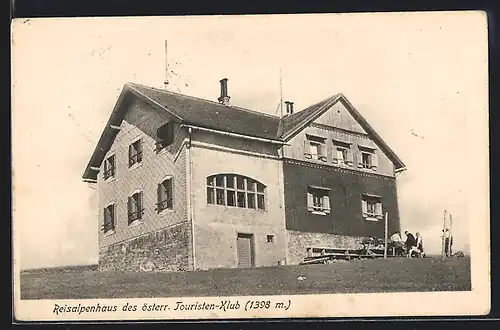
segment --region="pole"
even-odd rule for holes
[[[280,82],[280,118],[283,117],[283,99],[282,82],[282,71],[281,67],[279,72]]]
[[[446,222],[446,218],[447,212],[445,209],[444,214],[443,226],[442,237],[442,258],[444,261],[445,255],[445,236]]]
[[[167,44],[167,40],[165,40],[165,76],[164,87],[166,91],[168,89],[169,81],[168,63],[168,55],[167,51],[168,47]]]
[[[452,230],[452,215],[450,212],[449,219],[449,235],[448,246],[448,250],[450,254],[450,257],[452,254],[452,249],[451,251],[452,243],[452,237],[453,239]]]
[[[384,259],[388,258],[387,257],[388,241],[388,212],[386,212],[385,215],[384,236]]]

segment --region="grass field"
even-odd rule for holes
[[[398,258],[396,259],[357,260],[317,265],[283,266],[247,269],[222,269],[206,271],[162,273],[116,272],[100,272],[89,269],[65,271],[32,271],[21,273],[21,299],[80,299],[105,298],[179,297],[202,296],[304,294],[333,293],[407,292],[438,291],[471,291],[470,266],[470,258],[451,258],[443,261],[438,258],[412,259]],[[301,281],[297,280],[299,276],[306,277]]]

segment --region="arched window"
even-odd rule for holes
[[[266,186],[258,181],[245,176],[234,174],[218,174],[207,177],[207,203],[218,205],[253,209],[266,210]]]

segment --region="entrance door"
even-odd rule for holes
[[[248,234],[238,233],[237,240],[237,244],[238,266],[240,268],[249,268],[254,266],[254,259],[253,238],[253,234]]]

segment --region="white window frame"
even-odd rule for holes
[[[331,189],[326,187],[321,187],[317,186],[309,185],[307,191],[307,208],[310,213],[314,214],[323,215],[331,214],[330,193]],[[315,202],[318,200],[320,201],[320,206]]]
[[[267,186],[255,179],[240,174],[232,173],[220,173],[211,175],[206,178],[206,184],[207,204],[209,205],[220,206],[243,209],[247,209],[261,211],[267,211],[268,207],[267,202]],[[234,205],[228,205],[228,194],[234,194]],[[244,206],[240,206],[239,196],[244,196]],[[223,194],[222,203],[219,203],[218,192],[222,192]],[[238,179],[243,180],[243,188],[238,187]],[[233,177],[233,183],[228,186],[228,178]],[[222,178],[222,184],[217,184],[217,178]],[[249,207],[249,201],[253,200],[254,207]],[[249,186],[249,182],[253,183],[252,187]],[[262,203],[258,202],[263,199]],[[213,199],[209,198],[211,195]]]
[[[328,159],[327,154],[326,138],[309,134],[306,134],[305,146],[304,151],[305,158],[327,162]],[[317,151],[314,153],[312,153],[314,147]]]
[[[376,171],[378,168],[378,156],[376,148],[361,146],[362,145],[358,146],[359,153],[358,154],[358,161],[357,165],[360,169]],[[364,162],[363,159],[363,155],[369,155],[369,164]]]
[[[381,196],[369,194],[362,194],[361,199],[362,216],[365,220],[370,221],[379,221],[383,219],[383,200]],[[370,205],[372,205],[374,209],[374,212],[369,212]]]

